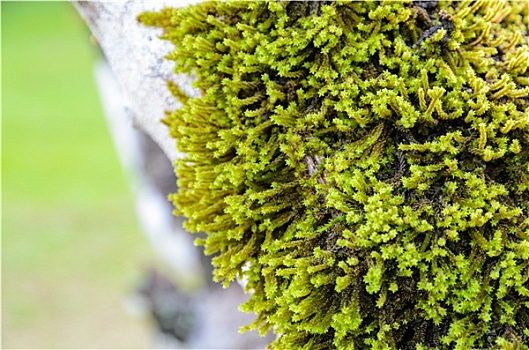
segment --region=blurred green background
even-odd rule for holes
[[[96,49],[90,45],[89,32],[71,4],[64,2],[2,2],[2,295],[2,348],[136,348],[149,346],[148,327],[144,322],[127,314],[122,303],[139,278],[141,266],[152,258],[151,248],[137,226],[132,199],[107,130],[92,74],[93,64],[97,56]]]

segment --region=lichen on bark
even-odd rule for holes
[[[247,327],[278,334],[272,347],[279,349],[407,349],[528,348],[529,332],[529,15],[526,3],[513,1],[399,1],[365,2],[209,2],[177,10],[172,9],[140,15],[140,22],[165,28],[163,37],[176,45],[167,58],[176,62],[176,72],[195,75],[201,97],[187,97],[171,85],[184,107],[167,114],[165,121],[185,158],[175,163],[179,192],[172,196],[178,214],[186,215],[188,230],[207,233],[207,238],[197,240],[213,258],[215,280],[228,284],[236,278],[245,278],[251,297],[242,309],[258,314],[255,322]]]

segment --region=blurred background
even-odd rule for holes
[[[98,52],[90,43],[90,33],[70,3],[64,2],[9,2],[1,1],[2,63],[2,348],[146,348],[151,342],[147,320],[131,317],[124,306],[144,267],[157,259],[136,221],[133,200],[110,138],[93,78],[93,68]]]

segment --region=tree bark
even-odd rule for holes
[[[274,339],[270,337],[261,338],[254,332],[240,335],[238,328],[252,321],[253,316],[239,311],[237,307],[247,299],[240,287],[234,284],[226,290],[211,281],[211,263],[192,243],[192,237],[182,229],[183,218],[177,218],[172,215],[172,207],[166,199],[167,193],[176,191],[174,174],[170,163],[184,156],[176,150],[175,142],[169,135],[168,129],[161,121],[165,111],[177,109],[180,105],[167,89],[166,82],[171,80],[190,96],[195,96],[199,93],[191,87],[192,80],[189,76],[173,74],[173,63],[163,58],[172,50],[171,44],[158,38],[162,31],[140,25],[136,20],[137,15],[145,11],[159,10],[165,6],[184,6],[193,2],[188,0],[178,0],[177,4],[166,2],[129,1],[123,2],[101,2],[75,1],[74,5],[89,27],[107,62],[98,64],[96,68],[96,76],[100,93],[116,148],[123,166],[131,178],[132,186],[136,196],[136,206],[140,223],[157,252],[171,267],[177,280],[177,286],[171,286],[169,281],[155,271],[149,271],[138,295],[158,326],[157,346],[163,348],[263,348]],[[164,162],[150,139],[158,145],[168,159]],[[193,294],[185,293],[181,287],[194,290]]]
[[[165,111],[177,109],[180,105],[171,95],[166,86],[167,81],[172,80],[184,91],[192,97],[198,93],[191,86],[192,79],[185,75],[177,75],[173,73],[173,63],[163,58],[171,51],[171,44],[157,38],[162,33],[158,30],[139,25],[136,20],[137,15],[145,11],[158,10],[171,4],[166,2],[131,1],[121,2],[102,2],[76,1],[74,3],[78,11],[88,25],[116,77],[122,91],[126,109],[129,109],[134,117],[133,123],[151,137],[162,149],[171,161],[182,157],[176,149],[174,140],[169,137],[168,129],[160,121]],[[189,0],[178,0],[177,5],[184,6],[194,2]]]

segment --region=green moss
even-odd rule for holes
[[[176,72],[193,74],[202,97],[182,99],[183,107],[165,118],[180,151],[188,156],[176,163],[179,192],[172,197],[179,213],[189,218],[185,226],[193,232],[206,231],[207,238],[198,240],[208,254],[214,254],[214,279],[227,285],[236,278],[247,278],[251,299],[241,308],[258,315],[252,326],[264,333],[272,329],[279,336],[271,346],[278,349],[353,349],[512,348],[529,344],[529,14],[525,2],[447,1],[430,4],[406,1],[366,2],[210,2],[182,9],[141,15],[141,22],[164,27],[164,38],[177,46],[168,58],[176,62]]]

